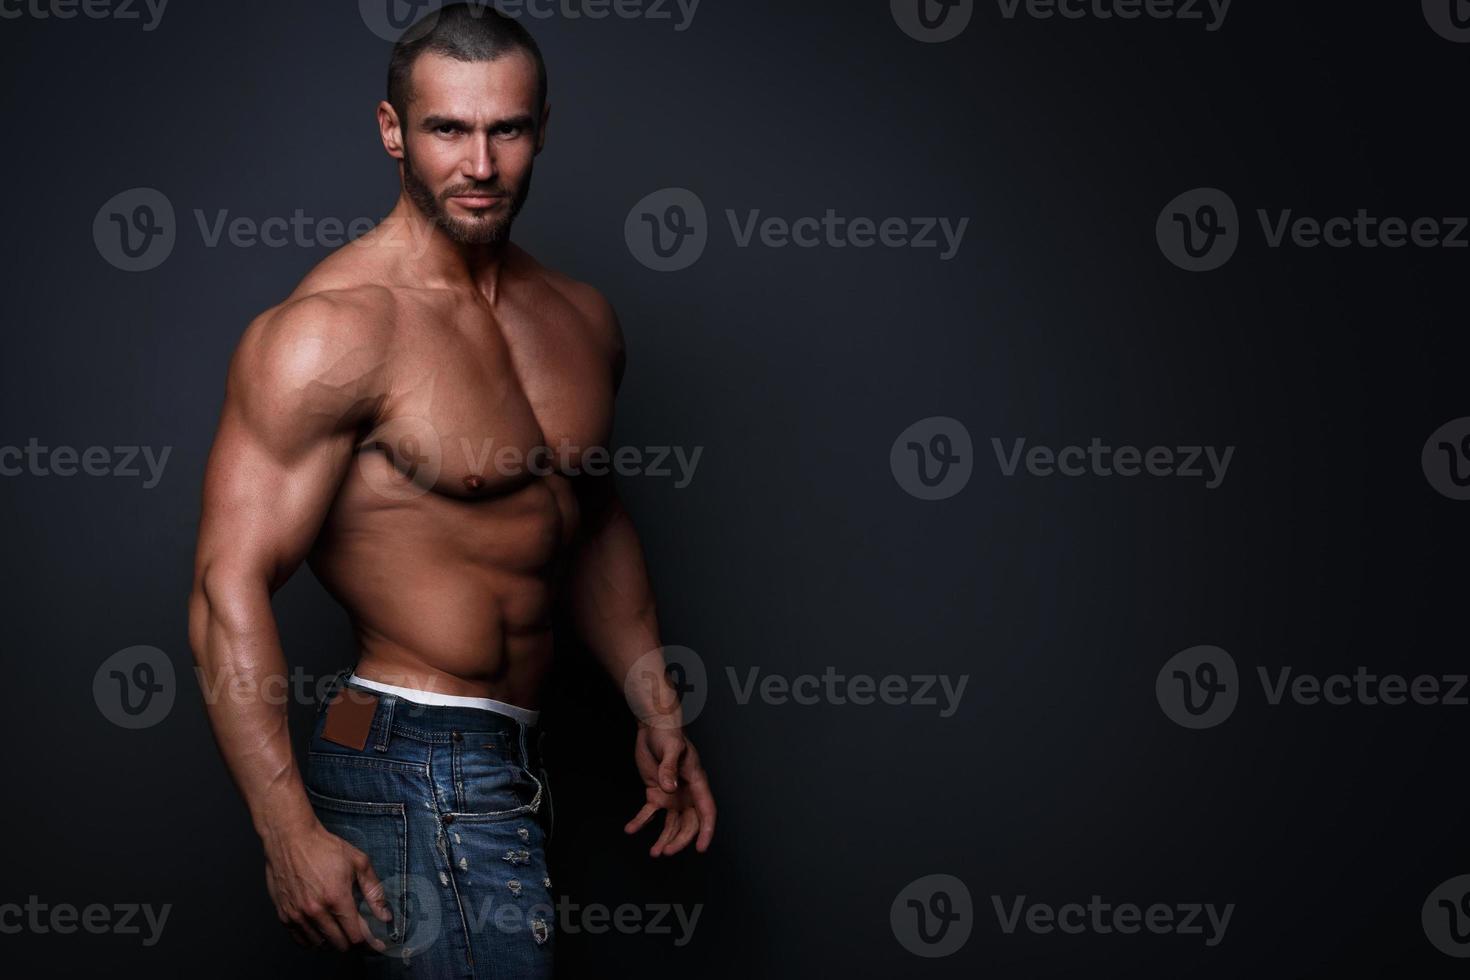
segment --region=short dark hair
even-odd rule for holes
[[[540,50],[533,37],[520,23],[487,4],[460,2],[447,5],[428,14],[404,32],[393,48],[388,73],[388,100],[398,115],[401,126],[407,124],[407,108],[411,92],[410,77],[413,64],[424,53],[440,54],[463,62],[493,61],[515,50],[521,50],[530,56],[537,69],[537,121],[545,105],[548,90],[546,69]]]

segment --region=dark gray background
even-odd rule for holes
[[[1463,672],[1466,507],[1432,491],[1418,461],[1430,431],[1470,411],[1464,387],[1466,250],[1267,249],[1253,210],[1412,216],[1466,214],[1463,90],[1470,51],[1431,32],[1417,5],[1235,2],[1220,32],[1178,21],[1006,20],[987,2],[958,40],[922,45],[898,30],[886,3],[703,2],[689,31],[665,21],[527,19],[549,62],[554,122],[517,238],[542,260],[604,290],[619,311],[631,349],[616,442],[706,447],[694,484],[624,480],[658,587],[666,641],[697,649],[712,675],[708,706],[693,728],[720,797],[721,828],[710,854],[654,863],[620,828],[642,798],[631,767],[632,730],[617,691],[568,643],[552,691],[560,889],[581,903],[704,903],[693,943],[681,950],[659,935],[562,937],[565,976],[647,969],[650,976],[1454,976],[1463,968],[1425,940],[1419,906],[1438,883],[1466,871],[1463,707],[1268,707],[1253,676],[1257,664],[1315,672]],[[273,919],[257,841],[215,750],[193,676],[185,626],[200,484],[231,349],[249,319],[284,296],[326,249],[203,247],[191,212],[350,218],[386,214],[397,189],[372,121],[390,46],[365,28],[354,3],[173,1],[156,31],[113,20],[0,20],[6,186],[0,444],[173,446],[164,480],[4,477],[7,686],[0,729],[8,749],[0,901],[173,903],[162,942],[147,950],[130,936],[0,935],[0,960],[13,975],[317,975],[327,963],[295,949]],[[1237,445],[1224,487],[1207,493],[1197,481],[1001,478],[989,442]],[[1209,950],[1198,937],[1003,934],[989,896],[1037,901],[1236,902],[1226,941]],[[971,218],[962,251],[734,248],[723,211]],[[829,664],[846,673],[970,674],[955,717],[924,707],[736,704],[724,670],[820,674]],[[1190,275],[1159,254],[1153,224],[1166,201],[1198,185],[1227,189],[1251,232],[1223,270]],[[1247,682],[1237,713],[1219,729],[1186,732],[1159,711],[1153,679],[1170,655],[1203,642],[1230,650]],[[162,189],[180,213],[179,246],[160,269],[127,275],[99,258],[90,226],[104,200],[139,185]],[[889,446],[907,425],[934,414],[961,419],[975,439],[975,477],[959,496],[931,504],[906,495],[888,469]],[[708,251],[690,270],[662,275],[637,264],[622,239],[629,208],[664,186],[694,189],[714,222]],[[165,723],[134,733],[111,725],[92,702],[92,674],[114,650],[157,645],[179,670],[179,700]],[[959,876],[975,898],[975,931],[960,953],[933,961],[906,953],[889,927],[889,905],[908,882],[933,872]],[[275,600],[290,660],[315,676],[351,663],[346,618],[304,569]]]

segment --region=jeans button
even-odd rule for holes
[[[463,736],[461,732],[456,731],[452,733],[452,740],[455,742],[463,742]]]

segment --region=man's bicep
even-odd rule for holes
[[[222,564],[237,572],[263,576],[273,587],[281,584],[307,555],[352,460],[359,426],[368,415],[362,373],[342,377],[343,352],[324,340],[321,330],[259,331],[253,325],[232,363],[225,407],[206,473],[200,563]]]
[[[353,447],[352,433],[305,434],[285,453],[265,435],[252,428],[241,414],[227,409],[207,468],[200,544],[201,562],[228,567],[233,571],[259,576],[274,587],[280,585],[305,558],[351,462]]]

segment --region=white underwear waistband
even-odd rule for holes
[[[352,672],[347,679],[347,683],[370,690],[395,696],[414,703],[427,706],[445,706],[474,708],[492,711],[509,717],[527,726],[535,726],[539,718],[539,711],[520,707],[488,698],[450,695],[410,688],[396,686],[362,678]]]

